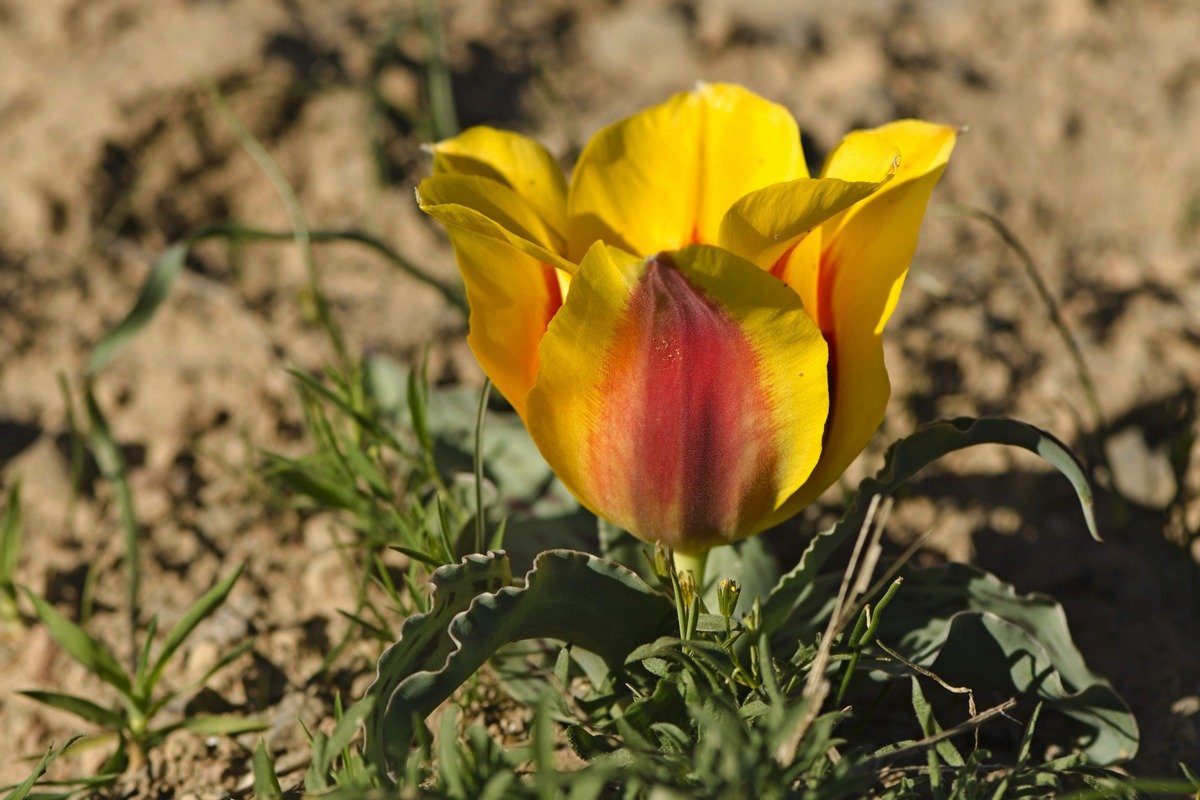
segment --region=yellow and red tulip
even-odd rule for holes
[[[945,167],[957,135],[953,128],[910,119],[850,134],[831,152],[819,177],[808,176],[796,124],[787,110],[735,85],[703,85],[601,130],[585,145],[568,184],[555,159],[539,144],[517,134],[478,126],[433,147],[433,174],[417,188],[421,209],[446,225],[465,284],[471,312],[468,341],[485,372],[518,412],[549,464],[584,506],[642,538],[691,554],[759,532],[797,512],[829,487],[862,449],[882,420],[890,389],[881,346],[881,333],[898,300],[930,193]]]

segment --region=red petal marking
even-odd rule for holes
[[[833,293],[839,267],[838,262],[834,260],[829,249],[824,249],[821,253],[818,266],[817,297],[816,301],[817,309],[816,322],[826,339],[832,344],[832,338],[834,334],[833,305]]]
[[[834,423],[835,399],[837,388],[837,346],[833,307],[833,293],[840,263],[833,259],[830,249],[823,249],[820,255],[818,266],[816,322],[828,346],[828,362],[827,366],[829,394],[829,415],[826,422],[823,440],[823,445],[828,441],[829,433]]]
[[[558,311],[563,302],[561,287],[556,268],[551,265],[542,263],[543,275],[548,296],[545,320],[546,327]]]
[[[782,253],[769,270],[770,274],[787,284],[785,275],[790,257],[800,242],[799,240],[790,246]]]
[[[602,371],[600,423],[592,434],[590,466],[599,508],[637,533],[689,552],[727,540],[748,524],[747,516],[774,509],[776,451],[770,406],[761,382],[759,358],[737,322],[688,280],[664,252],[650,260],[617,331],[612,352]]]

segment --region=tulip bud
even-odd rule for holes
[[[658,578],[664,581],[668,581],[671,574],[671,569],[672,557],[667,547],[661,542],[655,542],[654,553],[652,563],[653,571]]]
[[[717,596],[719,612],[723,616],[728,618],[733,616],[741,590],[740,585],[733,579],[726,578],[721,580],[718,585],[718,591]]]
[[[691,570],[684,570],[678,573],[679,588],[682,601],[684,607],[690,607],[695,600],[699,597],[699,593],[695,576]]]

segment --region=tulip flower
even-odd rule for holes
[[[912,119],[848,134],[831,153],[818,177],[808,175],[796,123],[787,110],[735,85],[703,85],[601,130],[584,147],[568,184],[557,162],[540,144],[514,133],[479,126],[433,146],[433,174],[418,187],[419,207],[445,225],[464,281],[470,310],[468,342],[486,374],[514,407],[550,465],[583,506],[638,536],[688,555],[759,532],[795,514],[833,483],[866,444],[882,420],[890,390],[880,335],[898,300],[930,193],[946,165],[957,131]]]

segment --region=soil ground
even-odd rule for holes
[[[1200,8],[1193,0],[852,0],[611,0],[448,0],[442,8],[460,123],[510,126],[537,136],[568,162],[591,130],[701,80],[735,80],[793,109],[814,162],[847,130],[912,115],[967,127],[936,198],[998,212],[1030,249],[1096,377],[1107,430],[1101,442],[1071,360],[1018,259],[981,223],[933,212],[888,340],[893,406],[879,439],[850,477],[877,465],[882,444],[926,421],[963,414],[1006,413],[1046,428],[1093,456],[1104,446],[1125,501],[1099,500],[1104,546],[1089,541],[1065,484],[1029,459],[996,449],[959,456],[917,483],[892,518],[899,542],[933,529],[929,548],[947,557],[978,562],[1020,587],[1058,596],[1089,664],[1111,679],[1139,716],[1144,742],[1134,772],[1172,775],[1180,761],[1200,762],[1200,552],[1177,543],[1199,524],[1200,469],[1195,452],[1172,468],[1171,449],[1195,432],[1200,370]],[[423,43],[410,2],[379,0],[0,0],[0,471],[23,478],[27,543],[19,578],[75,614],[89,565],[98,567],[93,631],[120,642],[122,627],[121,539],[109,493],[93,475],[71,503],[67,413],[57,376],[78,384],[91,344],[128,309],[155,255],[186,232],[226,217],[283,229],[289,220],[271,184],[237,143],[208,94],[214,85],[281,164],[315,228],[364,227],[444,279],[455,273],[444,237],[415,210],[411,190],[426,169],[419,116]],[[276,502],[255,474],[257,449],[303,449],[287,364],[317,368],[332,355],[306,309],[304,264],[290,245],[197,248],[177,289],[152,326],[99,378],[96,390],[128,459],[144,537],[145,603],[168,625],[215,578],[245,561],[249,576],[185,651],[179,682],[203,672],[229,644],[254,633],[255,652],[191,702],[192,708],[253,710],[272,721],[269,741],[282,767],[301,764],[307,748],[298,724],[329,725],[330,693],[310,683],[354,591],[326,518],[302,518]],[[464,343],[465,321],[437,295],[364,250],[338,245],[319,250],[322,279],[352,348],[410,359],[428,342],[439,380],[482,380]],[[0,785],[25,777],[33,755],[79,728],[16,694],[23,687],[99,690],[36,626],[0,634]],[[248,754],[243,742],[176,735],[129,788],[161,796],[214,795],[247,786]],[[348,654],[340,679],[353,695],[370,679],[367,654]],[[69,759],[66,773],[94,769],[100,749]],[[829,512],[826,505],[803,516],[796,537]]]

